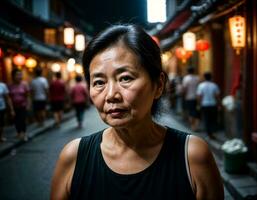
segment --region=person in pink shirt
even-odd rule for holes
[[[72,88],[71,91],[71,99],[76,112],[76,116],[78,124],[78,128],[82,128],[83,118],[85,109],[88,99],[88,93],[86,85],[83,81],[82,83],[82,76],[80,75],[78,75],[75,77],[76,83]]]
[[[61,78],[61,73],[59,72],[58,71],[55,75],[56,79],[53,80],[50,84],[49,91],[51,104],[51,108],[54,114],[55,122],[55,123],[58,128],[62,119],[62,114],[64,107],[64,102],[66,93],[66,89],[64,81]]]
[[[26,122],[27,110],[29,107],[29,89],[28,85],[24,82],[22,80],[22,74],[21,70],[15,68],[12,72],[12,76],[13,82],[9,87],[9,91],[11,99],[14,109],[14,122],[17,133],[17,138],[22,139],[25,141],[29,140],[28,139],[26,133]]]

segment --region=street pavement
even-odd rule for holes
[[[78,129],[76,123],[75,118],[70,115],[70,120],[63,122],[60,128],[49,128],[41,134],[34,134],[28,142],[18,145],[14,145],[11,151],[0,159],[0,200],[43,200],[49,199],[50,185],[52,175],[56,161],[60,152],[64,145],[73,139],[90,134],[107,127],[100,119],[97,112],[94,107],[90,107],[86,112],[83,127],[82,129]],[[165,113],[156,118],[161,124],[189,132],[192,132],[185,125],[177,120],[169,113]],[[225,200],[234,200],[225,187]]]
[[[90,134],[107,127],[99,118],[98,115],[93,107],[85,112],[84,128],[79,130],[74,117],[63,123],[60,128],[56,128],[48,129],[44,134],[40,134],[14,149],[7,155],[0,159],[0,200],[45,200],[49,199],[50,185],[52,175],[56,161],[60,152],[64,145],[73,139]]]

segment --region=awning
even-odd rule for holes
[[[18,50],[28,52],[51,59],[61,59],[61,60],[65,58],[74,57],[73,53],[71,50],[61,46],[54,45],[50,45],[40,41],[22,31],[17,27],[16,27],[1,19],[0,20],[0,45],[8,48],[12,48]]]
[[[191,15],[191,14],[190,10],[186,10],[182,12],[177,15],[172,22],[168,24],[168,26],[160,31],[159,35],[162,36],[166,35],[174,31],[179,28],[182,24],[186,22]]]
[[[163,33],[160,38],[161,39],[160,44],[161,49],[165,51],[166,50],[168,50],[171,46],[175,44],[175,43],[182,35],[185,32],[191,27],[196,24],[201,17],[205,16],[214,10],[218,4],[218,2],[221,3],[225,3],[221,0],[202,0],[200,1],[199,1],[195,4],[190,6],[190,8],[188,11],[187,9],[180,13],[175,17],[173,21],[170,22],[168,26],[167,25],[165,29],[160,30],[160,33],[164,32]]]

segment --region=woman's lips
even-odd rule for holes
[[[127,110],[123,109],[112,109],[108,111],[107,114],[109,114],[111,117],[116,118],[122,117]]]

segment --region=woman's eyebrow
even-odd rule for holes
[[[96,72],[92,74],[92,78],[99,78],[100,77],[101,78],[105,76],[104,73],[100,72]]]
[[[116,74],[120,74],[124,72],[136,73],[137,72],[137,68],[134,68],[136,69],[129,67],[131,66],[124,65],[126,66],[122,66],[116,69],[115,72]]]
[[[134,72],[135,74],[137,70],[135,69],[136,70],[130,69],[132,68],[126,65],[121,67],[120,67],[116,69],[115,69],[114,73],[117,75],[118,74],[120,74],[124,72],[129,72],[134,74]],[[106,76],[104,72],[93,72],[91,75],[92,78],[102,78]]]

